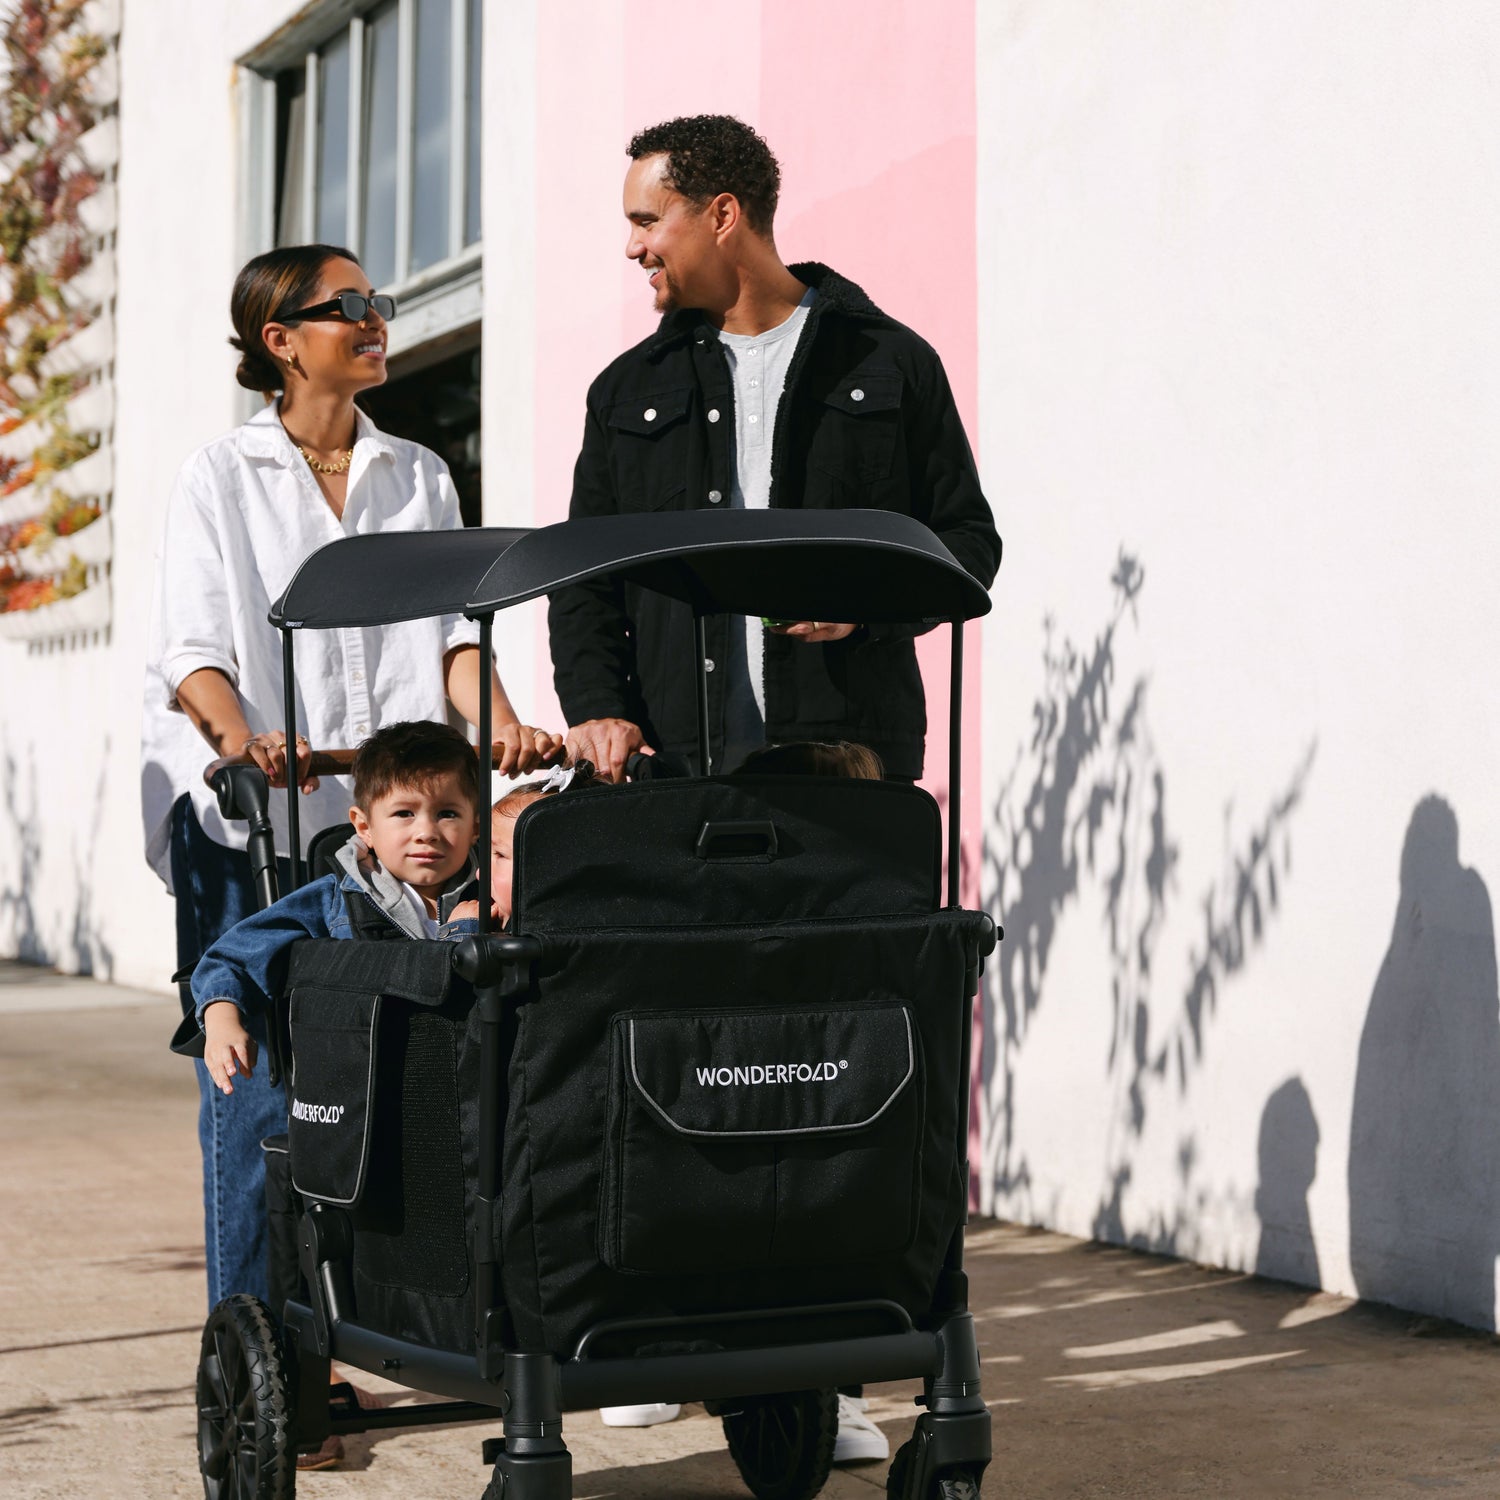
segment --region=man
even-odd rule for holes
[[[642,132],[630,142],[623,206],[630,228],[626,252],[644,271],[663,319],[656,333],[614,361],[589,388],[584,443],[576,466],[570,516],[715,507],[879,508],[910,514],[931,527],[963,566],[987,587],[997,571],[1001,544],[937,353],[913,332],[882,313],[857,286],[820,264],[783,265],[772,234],[781,174],[773,154],[754,130],[729,116],[675,118]],[[913,639],[922,627],[819,621],[774,622],[715,617],[706,622],[712,770],[730,770],[756,746],[793,739],[848,739],[874,748],[892,777],[913,781],[922,774],[926,716]],[[632,751],[664,749],[696,759],[697,729],[692,617],[688,606],[605,580],[554,595],[549,616],[556,686],[570,729],[567,747],[618,780]]]

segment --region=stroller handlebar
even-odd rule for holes
[[[355,752],[351,749],[337,749],[314,750],[304,775],[318,776],[348,774]],[[221,757],[208,764],[204,769],[203,778],[207,785],[214,786],[216,777],[223,771],[243,767],[250,767],[256,764],[247,751],[233,755]]]
[[[356,751],[350,748],[328,748],[313,751],[304,775],[318,776],[333,775],[349,775]],[[212,787],[220,772],[236,768],[254,766],[255,762],[248,753],[242,752],[236,755],[221,757],[208,764],[203,771],[204,782]],[[492,748],[491,766],[498,768],[505,750],[504,745],[497,745]]]

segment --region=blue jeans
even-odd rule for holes
[[[270,1086],[264,1017],[247,1017],[247,1026],[262,1050],[251,1078],[236,1080],[234,1095],[226,1096],[214,1085],[202,1060],[196,1062],[200,1096],[199,1133],[203,1165],[206,1263],[209,1307],[233,1293],[246,1292],[269,1301],[264,1161],[259,1141],[287,1130],[287,1103],[284,1088]],[[188,968],[225,931],[258,907],[247,853],[221,846],[203,832],[186,794],[173,806],[171,832],[171,864],[176,903],[178,969]],[[290,890],[290,863],[277,861],[282,891]]]

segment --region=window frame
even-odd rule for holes
[[[320,51],[343,31],[349,40],[348,158],[344,241],[360,255],[366,190],[364,111],[368,16],[386,0],[326,0],[237,61],[241,91],[241,260],[277,244],[278,77],[299,66],[305,69],[300,220],[307,237],[316,232]],[[414,143],[416,0],[396,0],[398,41],[395,259],[393,275],[379,289],[396,296],[402,312],[391,326],[387,351],[395,359],[435,338],[446,338],[479,321],[483,234],[467,245],[468,157],[470,142],[470,50],[474,45],[468,0],[447,0],[451,41],[449,57],[448,255],[419,271],[412,271],[411,216]]]

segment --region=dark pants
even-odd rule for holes
[[[209,1307],[235,1292],[248,1292],[265,1300],[269,1297],[264,1163],[259,1141],[287,1129],[287,1104],[284,1088],[269,1085],[264,1016],[249,1016],[246,1025],[262,1049],[252,1076],[235,1080],[234,1094],[225,1096],[212,1081],[202,1060],[196,1062],[200,1094],[199,1133],[203,1164],[206,1263]],[[221,846],[204,833],[186,794],[173,806],[171,832],[171,865],[176,904],[178,969],[192,966],[221,934],[258,907],[247,853]],[[290,889],[290,863],[278,860],[282,890]]]

